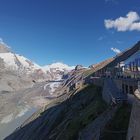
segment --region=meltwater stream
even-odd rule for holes
[[[25,114],[18,117],[13,120],[6,123],[7,122],[4,123],[0,122],[0,140],[2,140],[12,133],[14,131],[15,131],[16,128],[20,127],[23,122],[27,119],[34,113],[38,110],[35,108],[30,108]]]

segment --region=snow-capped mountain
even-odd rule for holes
[[[61,62],[56,62],[58,63],[52,63],[54,64],[44,66],[43,68],[47,73],[51,75],[53,79],[57,80],[61,80],[63,76],[72,70],[75,69],[75,66],[69,66]]]
[[[43,66],[39,66],[39,65],[31,61],[25,57],[23,56],[12,52],[8,46],[4,42],[0,42],[0,69],[5,69],[3,70],[15,72],[18,76],[23,76],[31,79],[32,80],[38,81],[45,80],[61,80],[64,74],[68,73],[70,71],[76,67],[73,66],[71,67],[65,64],[58,62],[59,63],[54,63],[50,65]]]
[[[59,95],[61,93],[59,89],[56,88],[61,88],[63,86],[61,81],[52,81],[55,80],[61,80],[65,73],[67,73],[71,70],[75,68],[76,67],[71,67],[62,63],[55,63],[50,65],[44,66],[40,66],[23,56],[15,53],[11,51],[11,49],[4,43],[0,41],[0,127],[1,125],[0,130],[0,139],[8,135],[6,131],[6,135],[2,132],[9,130],[9,125],[16,121],[18,118],[26,116],[30,110],[38,108],[43,107],[50,103],[52,99]],[[15,129],[15,124],[14,127],[12,131]],[[66,76],[65,78],[62,79],[66,79]]]
[[[70,71],[76,68],[74,67],[76,66],[69,66],[61,62],[57,62],[49,65],[47,65],[43,67],[46,71],[51,71],[51,69],[52,69],[63,71],[67,71],[65,70]]]
[[[0,53],[5,53],[10,52],[10,47],[7,45],[0,39]]]
[[[28,59],[18,54],[10,53],[12,52],[9,52],[5,53],[0,53],[0,58],[3,59],[5,66],[5,67],[10,68],[14,70],[24,69],[28,69],[28,73],[29,72],[33,71],[37,69],[41,69],[42,68],[38,65],[32,62]]]
[[[6,44],[2,43],[0,43],[0,61],[1,65],[0,65],[1,70],[13,72],[19,76],[23,76],[31,79],[32,80],[41,80],[47,78],[46,76],[46,72],[40,67],[42,66],[40,66],[21,55],[17,54],[16,54],[11,51],[10,50]]]

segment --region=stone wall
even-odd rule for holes
[[[112,100],[112,91],[110,89],[110,85],[108,84],[108,80],[107,80],[103,78],[97,77],[93,77],[91,78],[86,82],[89,84],[91,84],[102,87],[103,88],[102,95],[103,100],[108,104],[110,104]]]
[[[97,77],[93,77],[91,80],[91,82],[95,85],[103,87],[104,83],[104,79],[102,78]]]
[[[110,104],[112,100],[112,96],[111,98],[112,92],[111,94],[110,88],[107,81],[105,79],[102,93],[103,100],[108,104]]]
[[[140,140],[140,100],[137,96],[133,105],[130,119],[129,127],[128,131],[127,140]],[[140,91],[137,90],[135,93],[138,94],[138,91],[140,95]]]

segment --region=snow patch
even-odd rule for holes
[[[76,66],[69,66],[60,62],[56,62],[58,63],[54,63],[50,65],[47,65],[43,67],[44,69],[45,70],[50,72],[52,68],[53,69],[61,71],[65,71],[64,70],[70,71],[76,68],[74,67]]]
[[[55,82],[50,84],[50,90],[51,88],[50,92],[51,96],[55,91],[57,87],[58,88],[59,87],[61,82]]]
[[[43,89],[46,90],[46,89],[49,84],[45,84],[47,85],[44,85]]]
[[[32,62],[28,59],[18,54],[14,54],[14,53],[9,52],[7,53],[0,53],[0,58],[2,58],[5,63],[5,66],[8,67],[13,68],[13,70],[17,70],[19,67],[22,68],[28,69],[29,71],[33,71],[37,69],[41,69],[41,66],[37,65],[37,64]],[[20,66],[16,63],[19,62],[20,64]]]
[[[7,66],[13,66],[17,68],[17,66],[15,62],[15,58],[13,53],[0,53],[0,58],[2,58],[6,65]]]
[[[43,88],[45,89],[43,90],[46,90],[48,86],[50,88],[50,92],[49,90],[50,95],[53,95],[54,91],[55,93],[56,88],[58,88],[60,86],[61,82],[51,82],[53,83],[49,83],[45,84]]]

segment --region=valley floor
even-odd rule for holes
[[[32,87],[25,89],[13,92],[0,91],[0,133],[0,140],[2,140],[11,133],[18,127],[23,124],[25,120],[26,120],[34,113],[39,109],[43,107],[57,97],[57,94],[54,94],[54,92],[61,84],[61,82],[56,81],[58,82],[52,81],[54,82],[43,82],[34,84]]]

